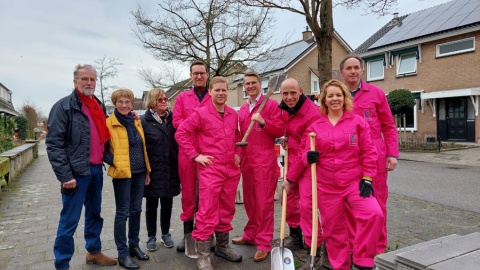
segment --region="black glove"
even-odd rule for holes
[[[70,188],[68,189],[64,187],[61,184],[61,193],[64,195],[74,195],[78,190],[78,186],[75,186],[75,188]]]
[[[360,181],[359,185],[360,195],[360,196],[364,198],[370,197],[370,195],[374,196],[374,192],[372,182],[371,180],[364,178]]]
[[[311,164],[316,163],[319,159],[319,152],[317,151],[308,151],[307,154],[307,162]]]

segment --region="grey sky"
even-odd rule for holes
[[[41,108],[43,115],[47,115],[55,101],[66,95],[73,89],[73,67],[79,63],[91,63],[107,54],[107,58],[115,58],[123,64],[119,69],[119,78],[107,83],[132,89],[137,97],[141,96],[142,91],[148,90],[147,84],[137,77],[137,69],[141,64],[156,69],[159,64],[153,57],[146,53],[132,33],[130,26],[132,22],[130,12],[137,6],[137,1],[93,0],[76,1],[54,0],[43,1],[33,0],[20,0],[14,1],[0,0],[0,82],[13,91],[13,104],[17,109],[26,101]],[[363,10],[347,10],[338,7],[334,12],[334,22],[336,30],[354,49],[392,18],[392,14],[380,18],[376,15],[361,16]],[[300,39],[306,25],[303,17],[287,12],[276,12],[276,26],[273,32],[275,42],[280,43],[286,41],[292,42]],[[444,3],[449,0],[400,0],[395,10],[403,15]],[[148,1],[144,0],[140,2],[145,10],[155,11],[157,1]]]

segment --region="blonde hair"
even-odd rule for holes
[[[166,93],[163,89],[159,88],[154,88],[149,91],[145,102],[145,106],[148,108],[155,108],[158,99],[163,95],[168,98]]]
[[[216,76],[212,78],[209,83],[209,89],[212,89],[214,84],[220,83],[224,83],[228,85],[226,78],[221,76]]]
[[[132,104],[134,103],[134,96],[133,92],[130,89],[122,88],[112,92],[111,99],[112,103],[115,104],[117,100],[121,97],[125,97],[131,100]]]
[[[334,86],[339,88],[343,91],[342,92],[344,99],[343,109],[347,111],[351,111],[353,108],[353,103],[351,99],[351,95],[345,84],[337,80],[333,79],[323,84],[322,89],[319,99],[321,104],[320,105],[320,111],[323,115],[328,113],[328,108],[326,105],[326,96],[327,94],[326,89],[330,86]]]

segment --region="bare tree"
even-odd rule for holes
[[[332,0],[300,0],[296,1],[284,0],[230,0],[231,2],[238,3],[251,7],[270,8],[285,10],[299,14],[305,17],[307,24],[311,30],[315,38],[318,55],[317,67],[319,72],[319,80],[321,85],[332,78],[332,41],[334,28],[333,25],[333,14],[332,10],[333,6]],[[386,14],[390,7],[397,2],[394,0],[336,0],[335,5],[345,6],[349,8],[353,8],[365,5],[366,12],[381,14]]]
[[[132,13],[135,24],[132,28],[134,33],[146,50],[159,60],[168,61],[189,62],[199,59],[204,61],[212,75],[230,76],[240,72],[235,68],[239,63],[243,64],[261,59],[269,49],[266,45],[269,38],[267,32],[271,26],[272,20],[268,9],[257,9],[226,1],[212,0],[208,1],[188,0],[165,0],[158,4],[161,10],[157,18],[150,18],[139,5]]]
[[[35,104],[28,99],[27,99],[21,107],[19,111],[27,120],[27,137],[32,139],[35,138],[34,131],[34,130],[37,126],[39,121],[38,112],[39,110]]]
[[[168,88],[184,79],[181,75],[186,68],[173,61],[167,61],[169,62],[162,61],[160,65],[160,72],[155,72],[151,67],[147,67],[141,64],[137,72],[137,74],[142,80],[146,82],[148,86],[154,88],[158,87],[163,88]]]
[[[96,67],[98,80],[97,85],[100,87],[97,87],[98,91],[96,92],[97,96],[104,105],[111,104],[109,97],[108,99],[109,94],[109,90],[116,87],[115,85],[107,85],[106,82],[108,79],[112,79],[118,77],[118,66],[122,65],[116,58],[109,58],[108,60],[106,55],[102,56],[104,57],[98,59],[94,61],[94,67]]]

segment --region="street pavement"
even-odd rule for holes
[[[55,238],[61,204],[59,184],[54,175],[47,158],[44,141],[40,141],[39,155],[16,180],[0,193],[0,269],[22,270],[27,269],[53,269],[53,243]],[[388,206],[389,248],[396,249],[451,234],[463,235],[480,230],[480,213],[413,198],[408,196],[390,193]],[[400,161],[405,160],[480,167],[480,147],[471,149],[434,153],[402,153]],[[139,262],[141,269],[196,269],[195,260],[178,253],[173,249],[164,248],[159,242],[159,250],[149,253],[150,261]],[[113,225],[115,210],[113,191],[111,180],[105,173],[104,190],[102,209],[104,224],[102,235],[103,253],[116,258],[117,254],[113,236]],[[244,258],[241,263],[231,263],[212,255],[212,263],[215,269],[270,269],[270,256],[266,261],[257,263],[252,260],[256,250],[255,246],[233,246]],[[83,234],[83,217],[75,234],[76,250],[71,262],[71,269],[122,269],[118,266],[104,267],[85,264],[85,252]],[[174,203],[171,231],[175,243],[179,242],[183,234],[183,227],[179,217],[181,211],[180,196],[176,196]],[[247,218],[242,204],[237,204],[237,211],[233,221],[234,230],[230,234],[230,238],[240,236]],[[275,209],[275,239],[279,238],[280,203],[276,200]],[[144,216],[142,213],[142,225],[140,235],[142,249],[145,249],[146,233]],[[308,251],[304,250],[293,253],[296,259],[305,259]]]

